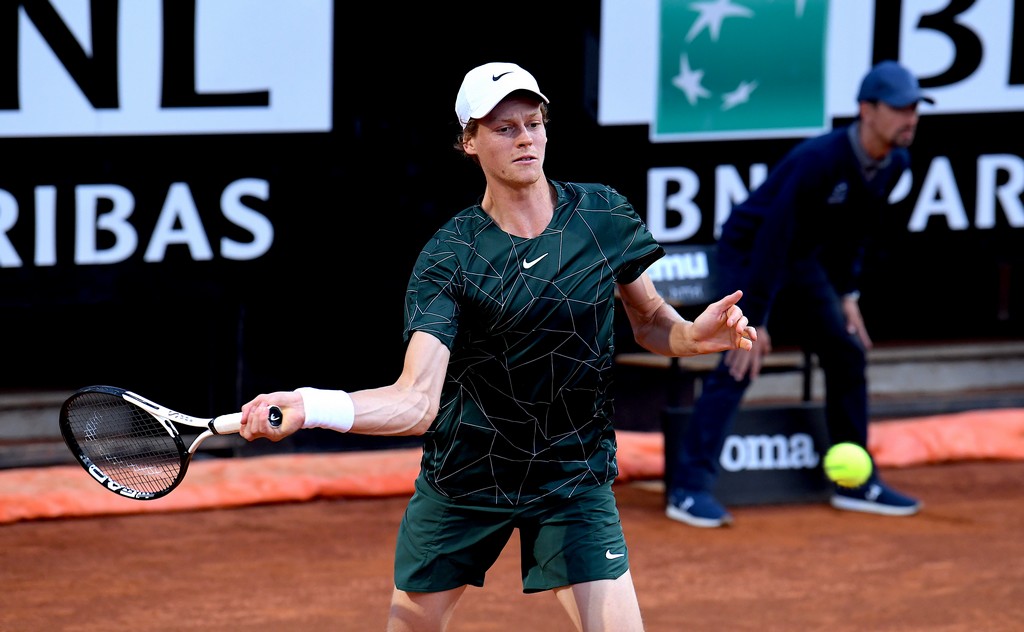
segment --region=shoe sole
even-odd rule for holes
[[[834,508],[842,510],[877,514],[891,516],[908,516],[916,514],[920,508],[919,504],[904,507],[889,505],[884,505],[874,502],[863,500],[849,498],[841,496],[833,496],[831,499],[831,504]]]
[[[701,518],[693,515],[669,505],[666,509],[666,516],[672,519],[695,527],[704,528],[716,528],[731,525],[733,520],[729,514],[721,519]]]

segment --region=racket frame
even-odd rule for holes
[[[152,500],[167,495],[183,480],[189,464],[200,444],[213,435],[237,433],[240,429],[242,413],[238,412],[210,418],[195,417],[167,408],[131,391],[116,386],[94,385],[76,390],[63,404],[60,413],[60,429],[66,445],[86,472],[107,490],[124,497],[136,500]],[[68,420],[70,408],[79,397],[97,393],[121,398],[126,402],[144,411],[154,418],[174,442],[179,454],[179,471],[172,483],[163,489],[155,491],[141,491],[114,480],[84,452]],[[187,448],[177,424],[204,429]]]

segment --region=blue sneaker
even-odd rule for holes
[[[666,515],[670,518],[692,526],[706,528],[715,528],[732,524],[733,518],[723,506],[708,492],[692,492],[684,490],[672,490],[666,509]]]
[[[893,516],[909,516],[917,513],[921,506],[920,501],[894,491],[879,480],[875,479],[858,488],[848,488],[837,486],[831,500],[831,506],[841,510],[865,512]]]

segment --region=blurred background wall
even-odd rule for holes
[[[357,389],[393,381],[401,369],[404,289],[419,247],[447,217],[476,201],[484,187],[481,173],[451,148],[459,130],[452,107],[465,71],[487,61],[515,61],[533,72],[552,103],[546,171],[554,179],[607,182],[626,194],[665,244],[711,244],[731,201],[745,194],[796,141],[854,117],[857,83],[873,62],[893,57],[912,69],[938,104],[922,106],[912,172],[900,189],[867,263],[862,305],[876,342],[1019,338],[1022,321],[1024,163],[1019,130],[1024,122],[1024,11],[1019,1],[732,0],[740,15],[719,19],[688,2],[620,0],[557,2],[540,5],[337,3],[327,0],[22,0],[0,6],[0,328],[4,340],[0,389],[71,389],[95,383],[118,384],[196,414],[216,414],[235,407],[259,391],[308,385]],[[691,70],[703,68],[708,95],[692,106],[672,80],[683,72],[683,56]],[[739,81],[757,81],[746,108],[722,106]]]

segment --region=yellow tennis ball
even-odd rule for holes
[[[873,468],[871,458],[865,449],[855,443],[846,442],[833,445],[826,453],[823,464],[824,470],[828,478],[837,484],[844,487],[857,487],[863,485],[871,475]]]

